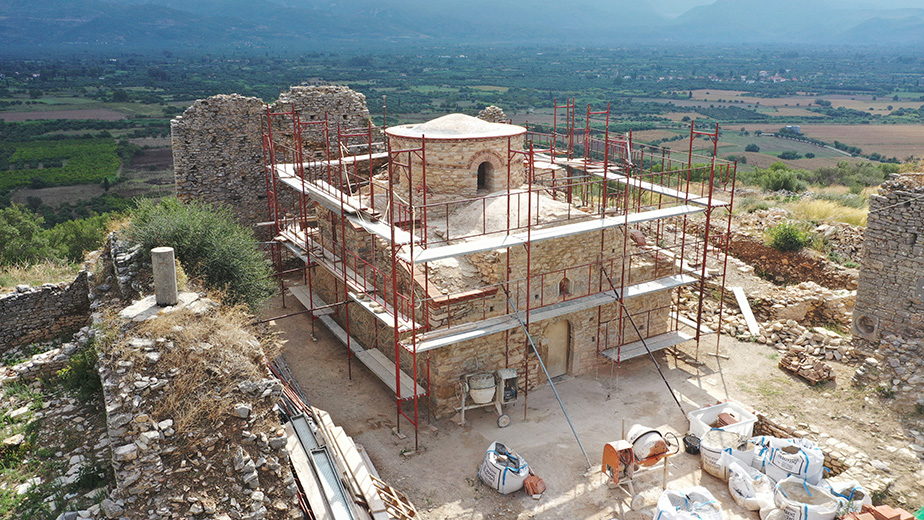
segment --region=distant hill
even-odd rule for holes
[[[7,49],[108,47],[168,49],[191,48],[279,48],[302,49],[351,46],[367,47],[382,43],[417,42],[432,45],[463,43],[583,44],[734,43],[795,43],[914,45],[924,44],[924,8],[876,9],[824,0],[716,0],[713,4],[696,6],[675,18],[665,17],[646,0],[576,0],[570,3],[512,0],[44,0],[0,0],[0,37]]]

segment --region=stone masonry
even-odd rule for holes
[[[21,285],[13,292],[0,297],[0,354],[15,346],[57,338],[67,333],[71,333],[88,323],[90,314],[90,302],[88,296],[88,273],[82,270],[72,283],[46,284],[38,288]]]
[[[177,197],[183,201],[193,200],[230,206],[242,224],[251,226],[271,220],[267,199],[262,136],[265,126],[267,107],[273,112],[296,110],[302,123],[318,122],[328,118],[332,151],[336,157],[337,127],[354,129],[368,127],[369,115],[363,95],[343,86],[312,86],[308,87],[293,87],[268,107],[261,99],[236,95],[219,95],[197,101],[171,123],[176,189]],[[325,148],[319,125],[307,124],[302,132],[306,150],[321,151]],[[283,212],[297,207],[297,197],[292,190],[280,190],[279,204]],[[290,125],[273,129],[291,136],[292,129]],[[286,162],[286,158],[276,158],[280,162]]]
[[[855,379],[862,383],[877,383],[894,394],[899,404],[924,407],[924,335],[924,174],[916,173],[898,176],[882,185],[878,194],[870,197],[870,207],[853,322],[854,340],[858,348],[871,354]]]

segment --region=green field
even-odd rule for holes
[[[46,140],[0,144],[0,191],[4,190],[29,186],[38,187],[97,183],[118,173],[120,161],[116,152],[117,146],[113,139],[69,139],[60,141]]]

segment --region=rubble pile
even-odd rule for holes
[[[855,227],[845,223],[834,222],[822,224],[814,228],[814,232],[824,239],[831,252],[835,254],[843,260],[847,260],[855,262],[859,262],[864,237],[863,228]]]
[[[757,342],[772,346],[785,355],[789,352],[804,353],[823,359],[845,362],[851,362],[860,358],[860,354],[851,344],[848,337],[843,336],[837,332],[821,327],[803,327],[793,320],[767,322],[762,325],[761,335],[756,338]]]
[[[276,379],[260,378],[262,350],[258,341],[243,329],[229,330],[224,317],[215,314],[216,305],[204,299],[195,300],[154,318],[132,306],[123,310],[118,342],[101,347],[99,372],[102,380],[117,487],[101,505],[105,517],[171,518],[206,514],[216,518],[250,520],[295,518],[301,514],[295,497],[297,489],[290,469],[285,435],[273,409],[283,390]],[[166,333],[138,325],[138,316],[153,320],[172,319]],[[196,382],[206,380],[218,395],[205,395]],[[183,395],[195,393],[197,401],[185,404]],[[239,383],[232,386],[218,383],[231,377]],[[204,407],[198,414],[190,415],[189,408]],[[191,293],[181,293],[181,302],[188,301]],[[178,366],[178,360],[188,360],[189,366]]]
[[[807,380],[813,385],[825,381],[831,381],[835,380],[835,375],[831,367],[815,358],[810,356],[806,352],[789,351],[779,360],[779,367],[787,371],[795,374]]]
[[[804,282],[797,285],[778,288],[771,292],[763,293],[751,302],[752,309],[759,320],[766,321],[785,321],[792,320],[802,323],[833,323],[847,327],[851,324],[853,307],[856,299],[856,290],[834,290],[828,289],[813,282]]]

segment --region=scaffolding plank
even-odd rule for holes
[[[732,290],[736,298],[739,307],[745,319],[749,332],[753,336],[760,336],[760,328],[754,316],[742,287],[733,287]]]
[[[414,397],[415,385],[418,397],[426,394],[426,390],[419,384],[411,384],[412,378],[401,370],[401,391],[400,396],[397,392],[396,381],[396,364],[383,355],[378,349],[368,349],[356,354],[356,357],[389,387],[401,399],[405,399]]]
[[[323,254],[313,254],[312,257],[316,260],[317,264],[322,266],[338,279],[344,280],[352,293],[349,295],[352,300],[359,304],[387,327],[394,327],[394,310],[390,303],[381,298],[376,299],[375,295],[370,295],[355,281],[362,278],[356,273],[337,260],[328,258],[319,245],[310,238],[306,238],[309,248],[319,248]],[[398,319],[400,333],[418,329],[422,326],[399,314]],[[372,307],[373,301],[384,308],[384,312],[376,312]],[[361,293],[369,296],[369,300],[362,300],[358,297]]]
[[[680,331],[674,331],[659,335],[644,339],[644,344],[641,340],[605,350],[600,352],[600,354],[614,361],[622,361],[647,354],[649,351],[653,352],[675,346],[686,341],[694,339],[695,337]]]
[[[671,188],[639,179],[631,178],[622,174],[617,173],[611,170],[604,175],[602,171],[588,171],[607,180],[612,180],[622,184],[627,185],[671,197],[689,203],[705,206],[709,206],[709,198],[702,196],[692,195],[687,192]],[[718,207],[727,206],[728,202],[713,198],[712,203],[712,207]]]
[[[412,259],[406,248],[398,255],[403,261],[421,263],[474,253],[507,248],[532,242],[536,242],[627,225],[631,225],[648,221],[687,215],[704,211],[702,207],[684,205],[629,214],[625,216],[594,218],[574,223],[539,229],[531,233],[521,232],[495,237],[490,237],[415,251]]]
[[[333,519],[313,472],[307,452],[297,436],[291,423],[287,423],[284,427],[287,439],[286,448],[298,479],[306,495],[306,499],[311,507],[314,517],[318,520],[329,520]]]
[[[422,340],[417,343],[417,353],[423,352],[504,331],[517,327],[518,323],[515,315],[510,314],[482,320],[473,324],[465,324],[457,328],[447,329],[423,335]],[[618,301],[618,290],[608,291],[558,303],[529,311],[529,322],[533,323],[554,318],[582,310],[593,308]],[[666,290],[696,282],[698,278],[684,274],[679,274],[633,285],[625,288],[625,295],[627,299]]]
[[[397,395],[395,384],[395,364],[390,361],[379,351],[375,349],[365,349],[357,339],[347,335],[346,331],[329,315],[323,315],[319,319],[342,344],[348,345],[353,354],[390,388]],[[413,397],[414,388],[410,383],[411,377],[401,371],[402,388],[401,399]],[[426,390],[417,383],[417,396],[426,395]],[[316,304],[320,306],[326,305],[323,301],[315,297]]]
[[[314,316],[318,317],[332,314],[334,311],[329,306],[319,310],[316,308],[324,305],[320,304],[317,298],[312,298],[313,295],[307,286],[290,286],[289,291],[306,309],[315,308],[313,312]],[[312,300],[314,300],[314,304],[312,305]]]

